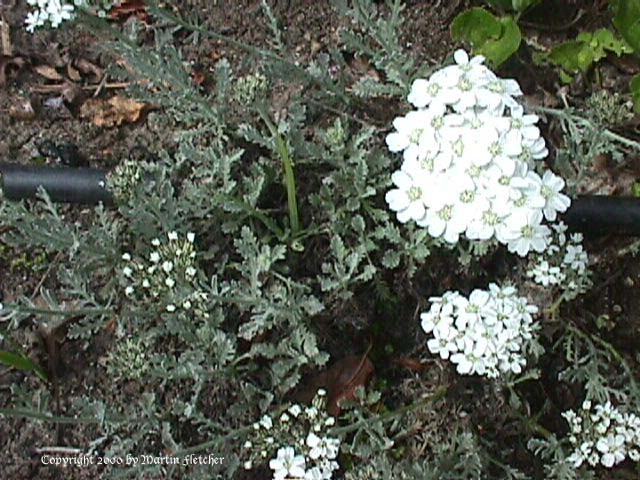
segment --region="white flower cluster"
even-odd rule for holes
[[[563,221],[552,225],[553,234],[547,250],[533,259],[526,275],[536,283],[544,287],[559,286],[568,292],[578,294],[585,290],[588,283],[588,269],[589,257],[582,244],[583,238],[581,233],[566,234],[567,228]]]
[[[33,33],[36,28],[45,26],[48,22],[52,28],[57,28],[63,21],[73,19],[75,6],[80,6],[84,4],[84,0],[74,0],[72,4],[62,0],[26,0],[29,5],[37,8],[28,14],[25,21],[27,31]]]
[[[470,59],[465,51],[459,49],[454,56],[456,63],[438,70],[428,79],[416,79],[407,100],[418,109],[394,120],[395,130],[385,138],[391,152],[402,152],[404,160],[400,170],[393,173],[392,180],[396,187],[386,193],[386,201],[402,223],[413,220],[433,237],[441,237],[449,243],[456,243],[462,234],[473,240],[488,240],[494,237],[511,251],[523,257],[531,250],[541,252],[545,250],[550,232],[548,227],[542,225],[543,217],[552,222],[570,206],[570,199],[561,192],[565,184],[563,179],[546,170],[542,177],[533,170],[534,162],[547,156],[548,150],[537,126],[538,116],[526,114],[514,97],[523,95],[516,80],[499,78],[483,64],[484,58],[479,56]]]
[[[205,305],[207,293],[199,291],[196,276],[197,272],[195,261],[196,253],[193,245],[195,238],[194,233],[188,233],[185,240],[180,240],[177,232],[173,231],[168,233],[167,238],[168,242],[163,243],[160,239],[156,238],[151,241],[153,249],[145,259],[134,259],[130,253],[123,253],[122,258],[126,263],[122,270],[122,274],[127,284],[125,291],[126,296],[134,299],[139,298],[154,304],[160,300],[164,302],[164,307],[167,312],[172,313],[180,309],[186,312],[191,312],[205,319],[209,317]]]
[[[524,352],[525,343],[533,339],[534,324],[532,315],[538,312],[537,306],[529,305],[524,297],[518,297],[514,287],[500,287],[492,282],[488,291],[475,289],[468,298],[458,292],[452,291],[447,292],[441,297],[430,297],[431,307],[429,311],[421,315],[421,324],[424,331],[434,337],[428,341],[428,348],[433,353],[456,364],[458,373],[485,375],[490,378],[495,378],[506,372],[521,373],[526,363]]]
[[[634,461],[640,460],[640,417],[632,413],[622,413],[608,401],[603,405],[592,406],[591,401],[585,399],[579,412],[568,410],[562,414],[569,424],[570,428],[569,441],[575,449],[567,459],[576,468],[586,463],[594,468],[599,464],[609,468],[623,461],[628,457]]]
[[[339,466],[336,460],[338,456],[340,445],[340,439],[329,436],[325,430],[335,424],[335,418],[327,414],[324,405],[325,390],[320,389],[311,407],[303,407],[297,404],[292,405],[275,421],[271,416],[266,415],[253,425],[256,436],[254,440],[245,442],[244,449],[251,454],[252,459],[245,462],[244,467],[248,470],[252,469],[255,463],[267,458],[270,454],[274,455],[269,462],[269,467],[273,472],[273,480],[330,480]]]

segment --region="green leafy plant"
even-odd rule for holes
[[[27,356],[19,353],[16,353],[0,350],[0,363],[1,363],[9,367],[29,373],[33,373],[46,383],[48,380],[48,376],[45,370]]]
[[[630,47],[636,52],[640,52],[640,0],[614,0],[612,4],[614,15],[613,23]]]
[[[478,7],[460,13],[454,20],[450,29],[454,40],[468,42],[480,54],[484,55],[494,66],[498,67],[512,56],[519,48],[521,41],[521,32],[514,18],[510,16],[506,16],[498,18],[484,8]]]
[[[630,89],[636,113],[640,113],[640,75],[637,75],[631,79],[630,84]]]
[[[623,40],[616,37],[613,31],[606,28],[602,28],[592,33],[585,32],[578,35],[575,40],[563,43],[553,47],[548,56],[549,61],[561,68],[561,79],[567,83],[573,81],[573,76],[579,73],[586,73],[598,62],[604,58],[610,53],[613,53],[619,57],[632,52],[632,48]]]

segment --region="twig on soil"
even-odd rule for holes
[[[10,27],[3,14],[0,18],[0,41],[2,48],[2,53],[4,56],[11,57],[13,56],[13,47],[11,42]]]
[[[34,448],[34,452],[38,454],[46,453],[69,454],[73,455],[75,454],[79,454],[83,453],[83,450],[79,448],[68,447],[54,446],[46,446],[44,447],[38,447]]]
[[[38,283],[34,289],[30,298],[33,300],[44,283],[45,282],[54,266],[62,259],[63,252],[58,252],[56,256],[54,257],[53,261],[49,263],[49,265]]]
[[[55,93],[60,91],[66,88],[66,84],[59,84],[57,85],[38,85],[32,88],[32,91],[36,93]],[[105,83],[101,89],[122,89],[127,88],[130,84],[130,82],[117,82],[113,83]],[[97,85],[88,85],[79,87],[84,90],[95,90]]]
[[[106,84],[108,76],[107,73],[105,73],[99,83],[93,95],[94,98],[97,97],[104,88]]]

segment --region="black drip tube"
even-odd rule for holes
[[[12,164],[0,164],[0,184],[5,197],[10,200],[18,200],[35,197],[39,185],[43,187],[53,201],[58,202],[88,204],[113,203],[112,195],[105,187],[107,169],[40,166],[27,166]],[[640,199],[633,197],[580,196],[572,200],[571,208],[561,217],[571,229],[593,235],[604,235],[608,234],[634,236],[640,236]]]
[[[606,234],[633,236],[640,236],[640,198],[632,197],[592,196],[580,196],[572,201],[571,206],[563,216],[565,223],[574,230],[595,235],[608,235]]]
[[[27,166],[12,164],[0,164],[0,174],[2,191],[6,199],[17,200],[34,197],[40,185],[47,192],[52,201],[57,202],[87,204],[110,203],[114,200],[105,185],[107,171],[103,169],[44,166]]]

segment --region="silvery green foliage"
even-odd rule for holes
[[[118,473],[136,478],[232,478],[242,467],[240,445],[253,428],[250,422],[289,403],[289,395],[328,362],[326,326],[344,327],[346,315],[335,315],[363,304],[384,308],[411,298],[412,281],[438,284],[444,269],[457,260],[466,267],[489,251],[488,245],[462,243],[446,249],[424,229],[397,225],[384,204],[384,194],[390,187],[392,162],[381,140],[387,132],[341,108],[364,101],[346,94],[338,49],[317,56],[308,68],[287,60],[286,35],[279,35],[277,15],[264,1],[263,8],[278,54],[243,45],[254,70],[235,73],[227,59],[218,61],[212,74],[213,87],[205,91],[192,81],[192,67],[174,43],[185,31],[199,40],[210,35],[205,25],[161,14],[161,27],[153,29],[155,46],[143,48],[137,25],[106,46],[125,60],[131,71],[117,74],[138,82],[131,94],[157,107],[147,120],[161,132],[172,131],[148,162],[135,164],[124,158],[111,179],[118,200],[116,210],[99,207],[71,215],[68,207],[52,205],[44,194],[36,203],[0,204],[2,219],[13,228],[2,239],[14,249],[40,249],[56,261],[37,304],[25,296],[7,310],[8,329],[30,328],[45,320],[51,328],[71,320],[66,340],[80,338],[84,349],[100,343],[107,351],[89,367],[103,380],[81,398],[71,396],[66,412],[81,432],[91,439],[89,451],[112,456],[164,450],[178,453],[190,448],[219,453],[229,459],[221,471],[208,468],[166,471],[162,466],[137,467]],[[364,395],[338,419],[332,438],[341,437],[341,455],[348,455],[339,474],[349,479],[525,479],[523,472],[503,463],[523,452],[495,443],[493,438],[458,416],[450,416],[451,429],[430,438],[445,438],[418,455],[412,435],[417,416],[396,414],[398,396],[388,388]],[[351,91],[362,97],[404,95],[416,73],[411,58],[400,46],[403,2],[334,2],[355,21],[354,30],[343,38],[347,47],[369,58],[385,76],[385,84],[369,78],[359,79]],[[592,398],[639,401],[631,370],[612,346],[582,331],[562,331],[556,348],[567,348],[560,380],[583,385]],[[140,263],[155,251],[154,238],[167,238],[173,231],[182,240],[193,231],[194,275],[179,285],[185,299],[197,294],[200,304],[167,310],[168,303],[127,295],[126,254]],[[510,404],[503,403],[497,428],[505,427],[524,437],[530,434],[521,413],[533,414],[527,398],[514,384],[483,384],[489,389],[510,389]],[[280,154],[284,145],[294,162],[301,229],[295,234],[288,221]],[[40,419],[51,414],[55,403],[45,390],[28,391],[19,385],[12,390],[14,406]],[[557,443],[531,442],[545,453],[547,478],[576,479]],[[288,100],[268,96],[278,88],[295,92]],[[474,395],[484,387],[461,382],[458,389]],[[517,380],[537,381],[542,373],[532,370]],[[419,389],[412,389],[400,399],[407,404]],[[523,353],[535,357],[540,347],[533,344]],[[108,34],[101,24],[97,30],[104,41]],[[510,453],[497,457],[495,446]],[[271,120],[276,134],[270,131],[264,119]]]
[[[351,19],[355,28],[342,32],[342,38],[346,47],[359,54],[371,59],[376,68],[384,73],[387,79],[386,83],[381,83],[378,79],[371,76],[364,76],[358,80],[354,88],[355,94],[363,98],[388,96],[399,96],[408,89],[411,77],[415,72],[414,60],[405,50],[401,44],[403,25],[403,13],[405,6],[401,0],[386,0],[386,6],[389,11],[389,15],[381,15],[378,7],[373,0],[357,0],[351,3],[344,0],[333,0],[333,4],[338,13]]]
[[[302,95],[280,110],[264,100],[264,83],[274,84],[292,68],[278,61],[268,62],[247,83],[242,99],[236,95],[230,63],[220,60],[214,72],[215,89],[206,94],[192,84],[189,65],[173,44],[173,29],[157,29],[154,48],[139,47],[135,28],[129,36],[119,35],[107,46],[126,60],[133,80],[142,80],[133,91],[137,98],[163,110],[148,120],[173,133],[170,149],[155,152],[157,158],[136,164],[125,158],[106,183],[116,195],[117,209],[87,209],[75,225],[66,221],[68,207],[53,205],[44,194],[38,203],[1,204],[3,218],[14,227],[6,241],[17,248],[40,248],[61,259],[49,278],[57,290],[42,295],[49,312],[66,312],[52,318],[57,322],[80,315],[70,327],[68,337],[80,336],[92,343],[95,334],[106,335],[108,352],[95,368],[108,379],[103,390],[72,404],[67,413],[83,419],[96,419],[94,452],[122,456],[164,448],[176,451],[219,438],[210,448],[228,456],[223,477],[228,478],[241,466],[233,440],[246,425],[246,421],[277,405],[300,381],[302,375],[319,369],[329,360],[316,336],[315,321],[329,315],[328,309],[343,308],[358,287],[375,283],[378,290],[389,292],[383,280],[373,276],[400,268],[413,277],[429,254],[432,244],[422,232],[412,229],[399,230],[380,203],[380,195],[389,185],[390,159],[380,147],[378,129],[335,115],[328,126],[316,127],[317,105]],[[277,142],[255,110],[246,108],[247,97],[261,101],[294,160],[297,177],[306,179],[299,200],[303,231],[295,239],[279,206],[265,206],[265,200],[278,197],[282,184]],[[169,252],[177,260],[185,237],[195,254],[174,279],[175,262],[168,257],[150,274],[151,255],[175,241]],[[25,326],[28,318],[53,320],[25,297],[9,312],[13,328]],[[160,466],[140,466],[125,473],[140,478],[163,475]],[[145,277],[132,275],[139,265],[149,275],[160,274],[150,295],[145,293]],[[384,425],[379,424],[358,435],[359,439],[375,434],[384,445]],[[323,263],[308,269],[316,244],[325,252]],[[329,80],[313,81],[294,68],[296,77],[306,87]],[[206,478],[207,470],[192,469],[189,478]],[[39,413],[49,410],[47,402],[28,406]],[[309,94],[326,97],[324,88]],[[113,395],[126,389],[132,396]]]

